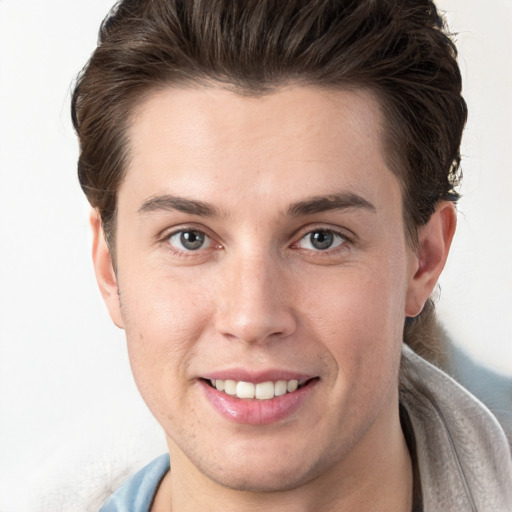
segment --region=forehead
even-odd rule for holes
[[[333,189],[369,196],[370,202],[376,200],[381,187],[393,177],[386,165],[382,144],[382,116],[377,99],[368,91],[329,90],[312,87],[284,87],[262,96],[245,96],[217,87],[170,88],[153,92],[136,109],[128,132],[130,159],[126,176],[119,192],[120,204],[124,195],[134,192],[141,197],[171,192],[186,197],[192,194],[209,200],[236,200],[250,192],[251,196],[266,200],[277,194],[289,196],[290,200],[299,200],[306,195],[332,194]]]

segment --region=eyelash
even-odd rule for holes
[[[188,257],[201,254],[206,249],[213,247],[220,248],[221,245],[215,243],[213,238],[205,230],[189,226],[174,230],[163,237],[164,241],[172,252],[179,257]],[[195,233],[204,236],[204,240],[209,242],[207,247],[200,247],[195,250],[186,248],[180,249],[176,247],[171,243],[171,239],[178,235],[182,236],[186,233]]]
[[[330,255],[346,248],[347,244],[353,243],[352,239],[348,237],[345,233],[340,231],[323,227],[317,227],[315,228],[309,228],[303,232],[298,241],[293,243],[291,247],[296,247],[300,249],[298,246],[301,242],[309,238],[312,243],[312,236],[317,233],[322,233],[331,236],[333,239],[332,243],[335,244],[337,238],[339,243],[333,247],[329,246],[324,249],[314,248],[302,248],[311,253],[319,255]]]
[[[186,226],[179,229],[174,230],[163,237],[163,241],[167,244],[168,248],[178,257],[191,257],[203,254],[206,249],[214,248],[218,249],[223,248],[221,244],[215,242],[213,237],[208,234],[205,230],[190,226]],[[323,256],[332,255],[342,250],[347,250],[346,246],[354,243],[353,238],[348,236],[345,232],[329,228],[321,227],[308,227],[302,230],[298,238],[294,237],[296,241],[289,245],[292,249],[300,250],[299,244],[309,236],[310,237],[315,233],[322,233],[331,235],[335,238],[341,239],[341,242],[333,248],[328,247],[324,250],[320,249],[301,248],[305,251],[316,256]],[[185,234],[186,233],[195,233],[204,236],[205,241],[209,242],[207,247],[200,247],[196,250],[192,249],[179,249],[171,243],[171,239],[176,236]]]

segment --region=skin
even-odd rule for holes
[[[444,265],[455,227],[454,206],[441,202],[428,224],[419,231],[419,247],[413,250],[404,233],[401,184],[386,163],[381,133],[382,120],[377,101],[369,92],[328,91],[309,87],[284,87],[262,97],[247,97],[213,86],[208,88],[159,90],[148,96],[133,115],[129,135],[131,158],[118,197],[116,236],[117,272],[113,268],[97,214],[93,211],[94,261],[99,284],[114,323],[125,330],[132,369],[141,394],[166,433],[172,465],[157,494],[152,511],[184,510],[411,511],[412,502],[412,471],[398,416],[398,376],[404,318],[417,315],[431,292]],[[285,419],[268,425],[240,425],[221,416],[205,397],[200,377],[210,372],[237,367],[256,371],[271,368],[286,369],[318,377],[302,405]],[[189,251],[180,243],[180,230],[206,233],[205,245]],[[310,233],[333,233],[333,245],[322,251],[311,244]],[[213,211],[186,211],[169,195],[206,204]],[[318,198],[335,195],[339,205],[329,209]],[[314,197],[316,208],[299,207]]]

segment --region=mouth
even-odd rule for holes
[[[283,420],[289,421],[297,415],[302,408],[315,403],[310,397],[316,396],[315,389],[320,380],[319,376],[308,375],[297,372],[278,369],[273,369],[257,372],[252,372],[242,368],[221,371],[208,375],[204,375],[198,379],[206,399],[214,409],[223,417],[238,424],[253,425],[261,425],[278,424]]]
[[[320,378],[314,377],[315,378],[269,381],[256,383],[226,379],[200,379],[212,388],[224,394],[241,399],[248,400],[253,400],[266,401],[289,394],[292,394],[316,382]]]

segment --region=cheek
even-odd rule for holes
[[[126,272],[127,278],[120,278],[120,286],[122,313],[126,326],[127,333],[134,334],[150,339],[154,349],[158,349],[160,344],[164,346],[169,345],[172,339],[172,344],[179,352],[182,344],[187,345],[201,329],[204,320],[208,298],[201,288],[201,281],[193,275],[178,275],[162,272],[161,268],[153,269],[149,266],[144,273],[139,267],[133,272]]]
[[[151,395],[158,389],[166,389],[171,401],[176,383],[186,381],[187,369],[191,361],[195,359],[196,343],[204,330],[207,314],[206,300],[204,296],[174,279],[169,279],[163,276],[157,279],[151,279],[150,275],[133,274],[141,278],[120,280],[121,303],[129,356],[134,377],[141,392],[151,409]]]
[[[340,372],[344,375],[344,380],[353,381],[363,375],[382,374],[384,379],[395,373],[401,348],[404,317],[406,281],[403,271],[399,265],[385,265],[380,266],[366,266],[359,269],[345,272],[340,271],[338,276],[330,281],[330,285],[320,293],[312,288],[302,314],[310,319],[310,324],[315,326],[316,336],[320,339],[336,361]]]

